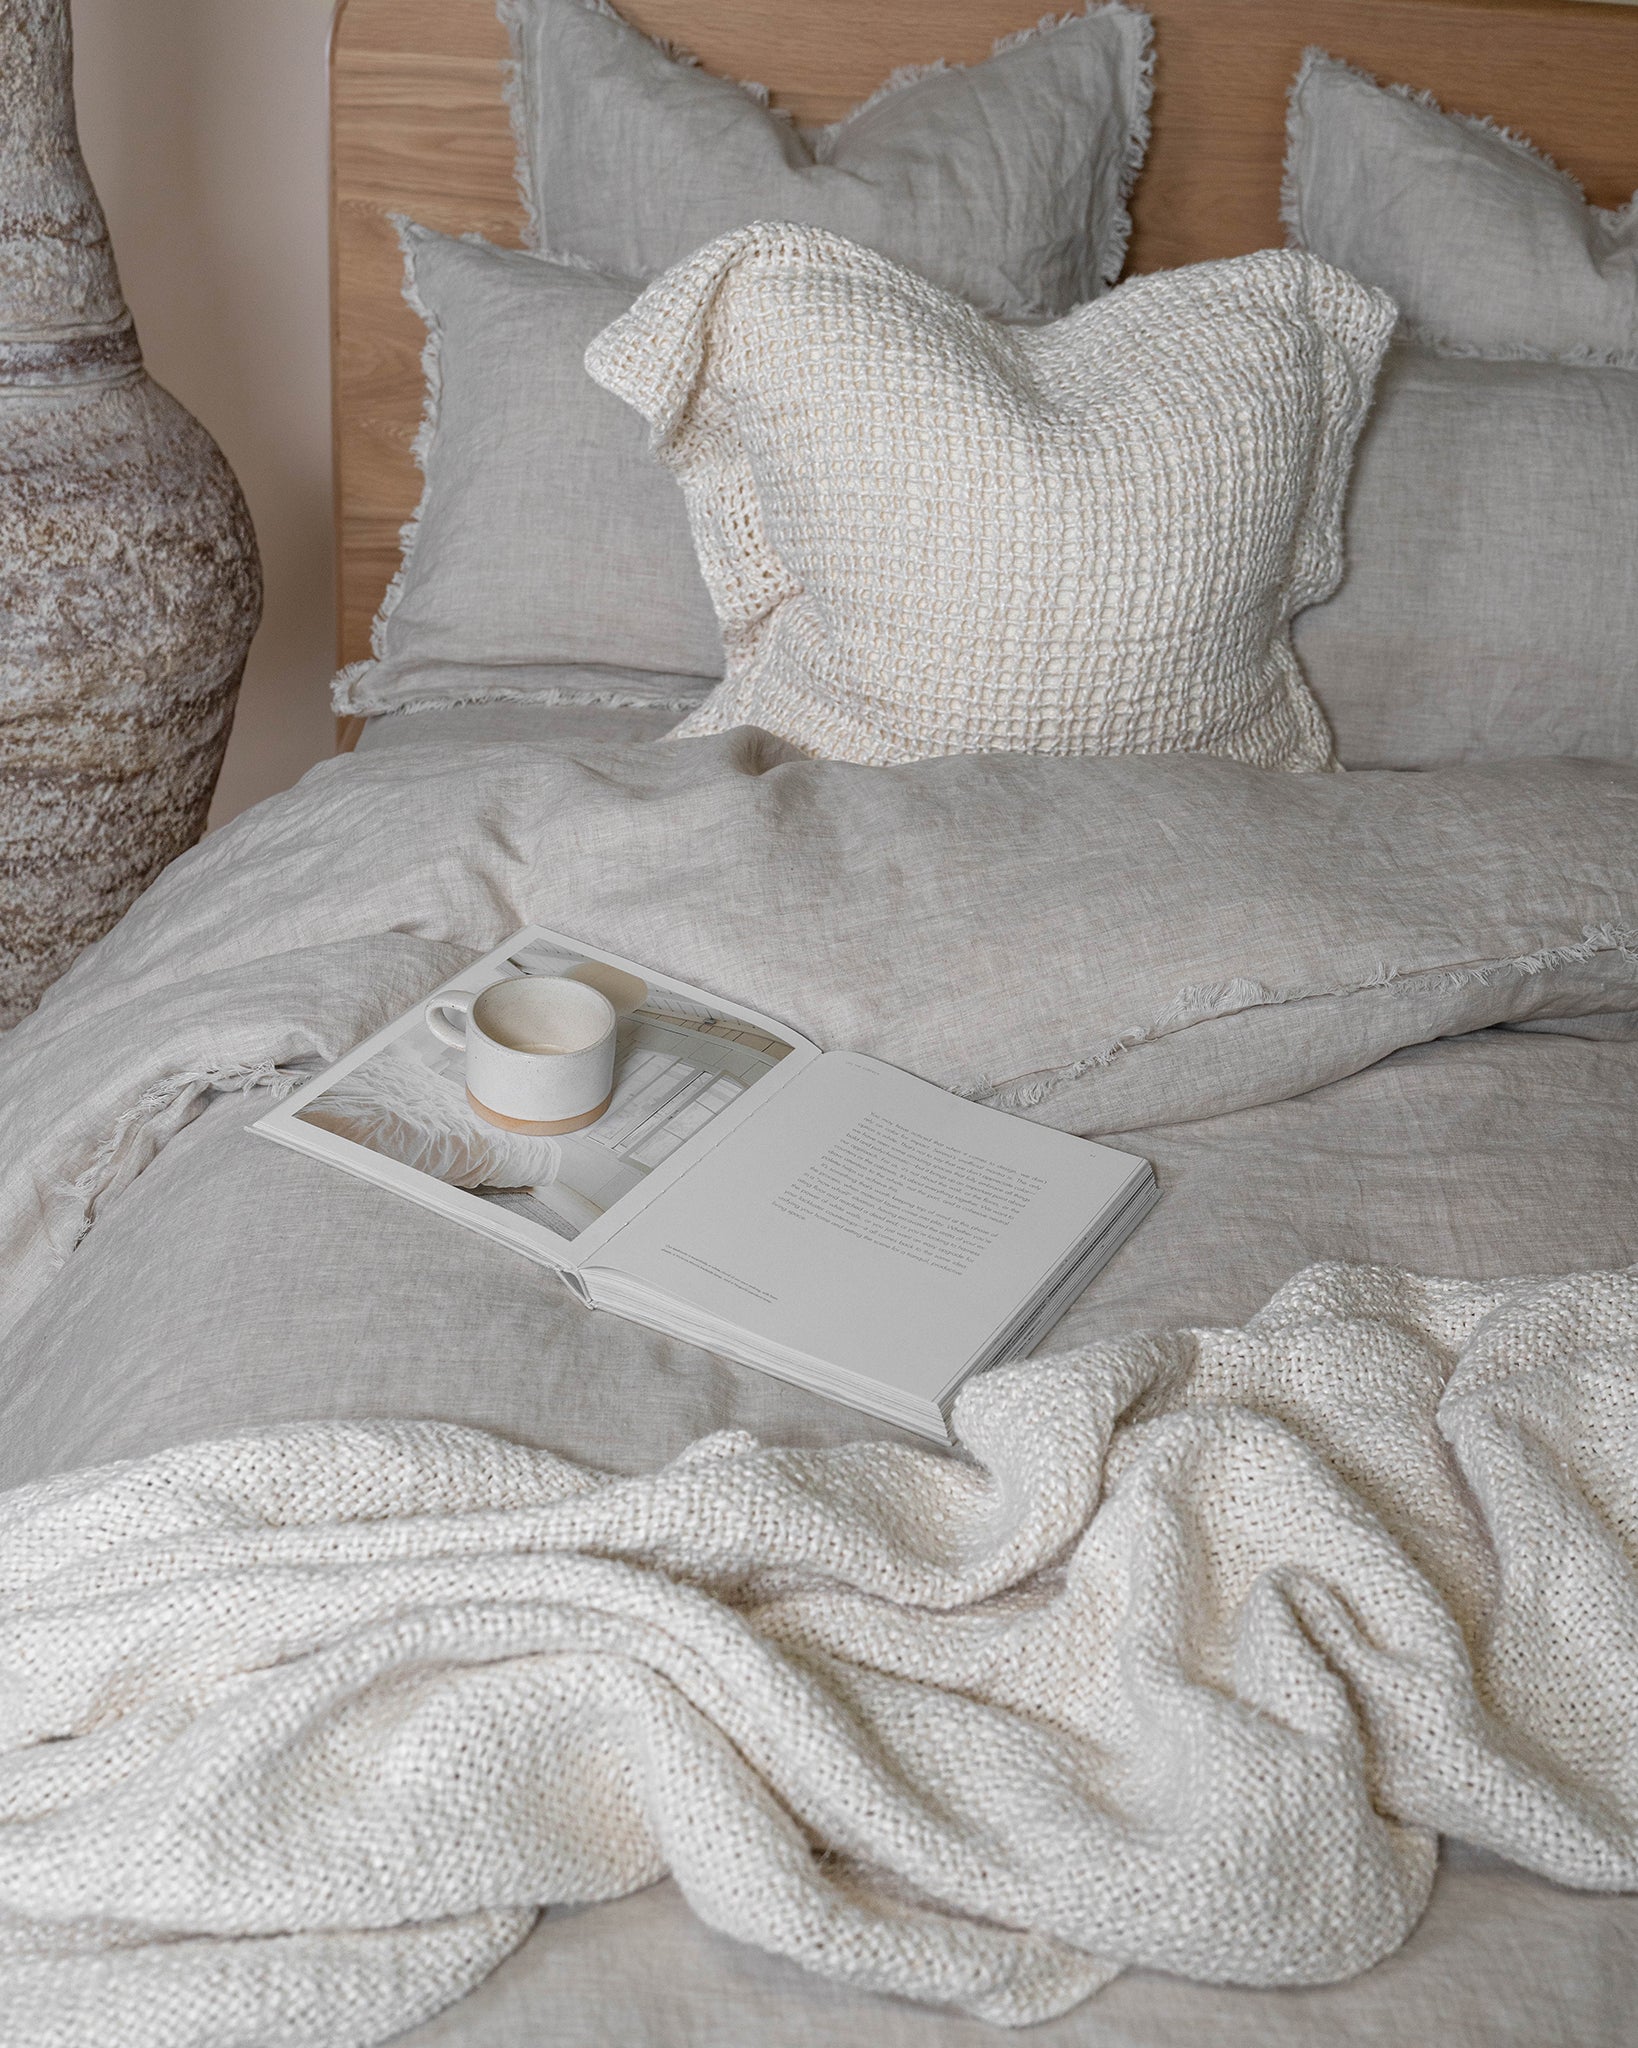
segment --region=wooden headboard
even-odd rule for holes
[[[1555,0],[1142,0],[1155,22],[1157,61],[1150,155],[1135,196],[1130,269],[1147,270],[1246,252],[1283,241],[1277,216],[1286,92],[1304,46],[1314,42],[1384,78],[1428,89],[1452,109],[1486,114],[1526,134],[1580,179],[1598,205],[1623,203],[1638,185],[1638,8]],[[523,227],[500,70],[508,52],[490,0],[339,0],[332,39],[332,336],[339,643],[343,662],[368,655],[370,622],[397,563],[399,529],[420,495],[409,451],[421,411],[421,323],[400,299],[401,261],[386,215],[399,210],[446,232],[473,231],[515,245]],[[800,121],[831,121],[868,94],[895,67],[940,56],[967,63],[983,59],[997,36],[1037,22],[1047,0],[618,0],[633,24],[692,49],[712,71],[762,82]]]

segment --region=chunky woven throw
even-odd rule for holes
[[[1638,1272],[1480,1286],[1328,1264],[1292,1280],[1245,1329],[1122,1339],[991,1373],[960,1398],[961,1457],[884,1444],[802,1453],[711,1437],[655,1476],[612,1480],[483,1434],[434,1424],[312,1424],[256,1433],[43,1483],[0,1498],[0,2001],[10,2044],[360,2044],[384,2039],[460,1996],[525,1936],[541,1905],[613,1897],[670,1873],[709,1923],[830,1976],[1020,2024],[1062,2011],[1134,1961],[1217,1982],[1314,1983],[1360,1971],[1401,1943],[1427,1901],[1440,1831],[1466,1838],[1570,1886],[1623,1890],[1638,1881]]]

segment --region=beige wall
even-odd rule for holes
[[[223,448],[241,480],[258,532],[266,583],[265,617],[252,651],[212,819],[215,824],[292,781],[334,746],[327,688],[333,667],[326,220],[327,150],[325,55],[331,0],[72,0],[79,123],[83,150],[107,212],[123,281],[152,374],[204,422]]]

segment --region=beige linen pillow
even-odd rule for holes
[[[1290,95],[1284,213],[1291,241],[1391,293],[1413,338],[1453,353],[1638,367],[1638,195],[1620,212],[1590,207],[1579,185],[1526,142],[1483,119],[1446,113],[1428,96],[1398,85],[1385,87],[1316,48],[1307,51]]]
[[[540,245],[623,276],[650,280],[719,234],[764,218],[811,222],[884,252],[986,310],[1011,318],[1051,317],[1092,296],[1119,276],[1129,230],[1126,196],[1146,147],[1151,62],[1149,17],[1124,5],[1096,5],[998,43],[990,60],[967,68],[938,63],[899,73],[835,128],[804,132],[766,105],[766,94],[715,76],[628,26],[605,0],[500,0],[515,50],[514,105],[522,181]]]
[[[1295,645],[1310,686],[1332,725],[1341,762],[1357,768],[1422,768],[1529,755],[1638,756],[1638,371],[1525,360],[1478,361],[1397,342],[1387,353],[1371,417],[1360,440],[1345,516],[1346,573],[1335,595],[1295,621]]]
[[[1318,51],[1307,52],[1291,93],[1285,211],[1293,240],[1395,296],[1411,334],[1391,351],[1359,450],[1345,516],[1346,575],[1335,597],[1298,621],[1295,645],[1349,767],[1424,767],[1529,754],[1638,755],[1638,305],[1638,200],[1621,215],[1590,209],[1577,186],[1520,140],[1481,120],[1449,115],[1404,87],[1384,87]]]
[[[1343,487],[1395,310],[1386,298],[1306,255],[1280,250],[1138,279],[1047,327],[1005,327],[881,256],[813,227],[762,224],[726,236],[659,280],[589,348],[588,371],[650,420],[651,446],[682,483],[703,574],[724,632],[727,678],[678,731],[690,735],[753,723],[816,755],[876,764],[963,752],[1022,750],[1064,754],[1200,751],[1279,768],[1330,766],[1332,739],[1292,653],[1289,618],[1336,586]]]

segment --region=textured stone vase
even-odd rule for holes
[[[0,1029],[18,1020],[80,950],[108,928],[156,873],[202,833],[261,599],[259,560],[248,513],[228,463],[200,424],[147,376],[121,291],[103,215],[80,155],[74,116],[68,0],[0,0]]]

